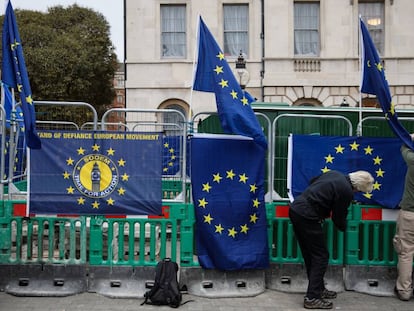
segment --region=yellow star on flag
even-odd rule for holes
[[[212,218],[210,214],[206,215],[204,217],[204,222],[210,224],[211,224],[211,221],[215,218]]]
[[[376,177],[384,177],[385,171],[383,171],[380,167],[379,170],[375,171],[376,173]]]
[[[223,53],[222,52],[218,52],[220,53],[216,56],[220,59],[218,60],[223,60],[225,57]]]
[[[228,236],[230,236],[234,238],[235,238],[235,237],[237,233],[237,232],[233,226],[231,229],[228,229]]]
[[[213,174],[213,181],[218,182],[216,183],[220,183],[220,182],[222,178],[218,172],[217,174]]]
[[[243,97],[241,100],[241,101],[244,107],[245,106],[249,104],[247,103],[249,103],[247,98],[244,96]]]
[[[221,79],[221,82],[220,80],[219,85],[223,88],[228,87],[228,81],[223,79]]]
[[[233,89],[231,93],[230,93],[233,99],[237,99],[238,95],[239,94],[235,91]]]
[[[373,189],[376,190],[380,190],[381,184],[377,182],[379,181],[374,181],[376,182],[373,184]]]
[[[205,184],[203,184],[202,192],[203,191],[210,192],[211,187],[212,188],[208,182]]]
[[[217,74],[223,73],[223,67],[221,66],[216,65],[216,68],[214,70],[216,73]]]
[[[383,159],[378,156],[377,156],[372,160],[374,161],[374,165],[380,165],[382,160]]]
[[[254,214],[250,215],[250,222],[252,223],[256,223],[258,219],[258,218],[255,212]]]
[[[236,174],[232,171],[234,170],[229,170],[231,171],[226,171],[227,176],[225,177],[232,180],[233,180],[233,179]]]
[[[248,224],[245,224],[240,226],[241,230],[240,232],[247,234],[249,229],[247,225]]]
[[[250,185],[250,192],[251,192],[255,193],[258,188],[256,185],[257,184],[252,184],[254,185]]]
[[[325,167],[320,170],[324,173],[325,173],[331,170],[329,168],[325,166]]]
[[[107,154],[110,155],[110,156],[115,154],[115,150],[111,148],[107,150]]]
[[[368,145],[365,149],[364,147],[365,153],[367,155],[372,155],[372,153],[374,149],[372,148]]]
[[[343,152],[345,148],[340,145],[342,144],[339,144],[336,148],[335,146],[336,152],[337,153],[343,153]]]
[[[239,182],[241,182],[245,184],[246,184],[246,183],[248,179],[248,178],[244,172],[243,174],[239,175]]]
[[[351,150],[353,150],[357,151],[360,144],[357,144],[355,140],[351,145],[350,143]]]
[[[206,207],[208,203],[205,199],[206,198],[203,198],[198,200],[199,201],[199,205],[197,206],[204,208]]]
[[[328,154],[328,156],[324,157],[326,161],[326,163],[333,163],[333,161],[335,158],[330,155],[332,154]]]
[[[221,234],[222,234],[222,232],[224,229],[220,223],[219,225],[215,225],[215,229],[216,227],[215,232]]]

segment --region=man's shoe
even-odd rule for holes
[[[321,298],[324,299],[333,299],[337,297],[337,292],[333,291],[331,291],[325,288],[322,292],[321,294]]]
[[[310,299],[306,297],[305,296],[304,303],[304,308],[309,309],[332,309],[333,307],[333,303],[329,301],[320,298],[316,298]]]
[[[409,301],[411,297],[404,296],[403,293],[401,293],[395,286],[394,288],[394,292],[398,299],[402,301]]]

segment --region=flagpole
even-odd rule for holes
[[[1,176],[0,180],[2,181],[0,185],[0,197],[3,201],[4,189],[4,185],[3,180],[5,172],[5,143],[6,139],[5,136],[7,135],[1,135],[1,144],[0,151],[1,149],[0,162],[0,172]],[[6,118],[5,101],[5,93],[4,89],[5,85],[1,82],[1,106],[3,107],[2,112],[3,118],[2,129],[5,130],[5,122],[7,122]]]
[[[11,92],[12,104],[10,115],[10,126],[9,149],[8,147],[9,155],[8,153],[9,157],[8,180],[8,186],[9,192],[8,190],[9,195],[8,196],[11,201],[12,196],[11,195],[15,187],[14,188],[13,179],[14,173],[13,168],[14,170],[15,149],[16,147],[15,140],[17,128],[16,127],[16,120],[15,115],[16,117],[15,102],[15,92],[14,88],[11,88]]]
[[[362,73],[363,68],[362,59],[364,46],[363,48],[362,34],[361,30],[360,21],[362,17],[363,16],[359,15],[358,24],[358,35],[360,47],[359,50],[359,67],[360,79],[359,106],[359,120],[357,128],[357,136],[362,136],[362,94],[361,90],[363,75],[363,71]]]
[[[196,73],[198,52],[199,44],[199,40],[200,20],[200,14],[198,14],[196,29],[197,29],[196,38],[196,44],[194,48],[193,59],[193,73],[191,85],[190,96],[189,107],[188,120],[190,127],[190,134],[194,133],[193,132],[193,128],[194,124],[191,122],[192,116],[192,109],[193,91],[194,93],[193,87],[195,79]]]

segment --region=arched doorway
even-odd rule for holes
[[[164,101],[159,107],[159,109],[169,109],[178,111],[184,115],[184,121],[188,120],[187,119],[189,106],[188,105],[188,104],[181,100],[175,99],[169,99],[171,100]],[[163,115],[163,119],[161,122],[164,124],[179,124],[183,122],[183,121],[182,117],[178,114],[171,113],[167,113]],[[167,135],[174,135],[174,133],[177,129],[173,127],[169,126],[165,126],[164,129],[164,133]]]

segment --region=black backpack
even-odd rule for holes
[[[176,308],[180,306],[182,299],[182,295],[180,291],[178,280],[177,281],[178,264],[169,258],[165,258],[157,264],[155,272],[155,279],[154,286],[148,291],[144,294],[145,300],[141,305],[147,304],[158,305],[168,305],[171,307]]]

